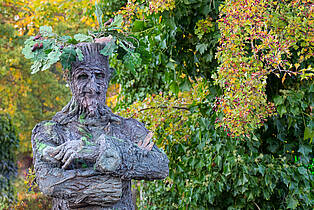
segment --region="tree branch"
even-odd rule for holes
[[[164,106],[158,106],[156,107],[151,107],[145,108],[138,110],[139,112],[151,109],[165,109],[170,107]],[[180,109],[189,111],[189,108],[185,107],[184,107],[173,106],[169,108]],[[131,118],[134,117],[135,114],[133,114]]]

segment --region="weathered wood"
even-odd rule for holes
[[[106,92],[112,71],[109,67],[108,57],[103,56],[98,52],[105,46],[94,43],[86,43],[77,45],[82,51],[84,56],[83,61],[76,60],[73,64],[69,79],[70,86],[73,96],[69,103],[49,121],[40,122],[33,130],[32,141],[33,153],[36,177],[40,190],[45,194],[54,198],[53,209],[57,210],[76,209],[134,209],[131,191],[131,179],[143,179],[147,180],[162,179],[168,175],[168,160],[166,155],[154,145],[151,149],[152,143],[148,147],[149,133],[143,124],[133,119],[126,119],[112,113],[105,103]]]

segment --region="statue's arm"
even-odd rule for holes
[[[61,162],[50,159],[46,156],[45,151],[49,147],[54,148],[59,146],[60,137],[57,133],[55,129],[58,129],[53,125],[53,121],[49,123],[41,123],[34,128],[32,135],[32,142],[34,163],[36,174],[36,180],[41,191],[46,195],[57,198],[65,199],[74,205],[80,206],[81,205],[92,204],[106,206],[112,205],[120,199],[122,192],[122,186],[121,181],[118,177],[113,177],[96,172],[93,168],[66,170],[61,168]]]
[[[135,120],[131,119],[130,120],[127,125],[126,129],[130,130],[131,136],[132,141],[113,138],[103,136],[104,141],[100,142],[105,142],[101,147],[103,150],[96,163],[96,170],[102,172],[106,172],[116,176],[119,176],[123,179],[130,179],[149,180],[162,179],[168,176],[169,172],[168,165],[169,161],[166,154],[163,152],[155,145],[153,147],[150,151],[141,148],[136,144],[147,136],[149,132],[142,124]]]

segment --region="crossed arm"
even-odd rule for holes
[[[85,145],[81,140],[71,141],[66,142],[60,145],[54,143],[58,137],[52,129],[45,129],[42,124],[33,129],[32,140],[37,178],[41,191],[50,196],[69,200],[72,203],[81,204],[79,203],[95,204],[105,206],[112,205],[120,199],[122,192],[122,184],[121,179],[142,179],[149,180],[165,178],[168,174],[168,161],[167,157],[164,153],[160,152],[158,148],[150,142],[151,134],[147,135],[145,139],[135,144],[130,141],[118,139],[103,135],[98,140],[98,144]],[[88,161],[95,162],[94,167],[90,168],[69,170],[68,167],[76,157]],[[43,148],[42,144],[46,145]]]
[[[78,140],[70,141],[56,147],[46,147],[43,151],[43,157],[46,161],[63,163],[62,168],[65,169],[76,159],[82,159],[85,161],[94,162],[94,170],[103,174],[107,174],[129,180],[132,179],[137,179],[152,180],[165,178],[168,174],[168,161],[167,156],[163,153],[150,141],[153,134],[149,133],[146,138],[136,144],[133,143],[127,140],[118,139],[110,136],[102,135],[98,138],[98,144],[94,145],[84,145],[84,141]]]

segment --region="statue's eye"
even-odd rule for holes
[[[80,80],[85,80],[89,77],[88,76],[87,74],[82,74],[78,76],[77,79]]]
[[[105,75],[102,73],[95,73],[95,77],[98,79],[103,79]]]

